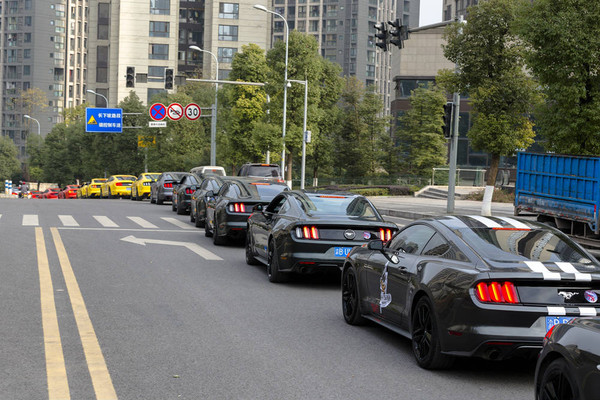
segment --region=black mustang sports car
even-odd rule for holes
[[[195,223],[196,228],[205,228],[206,212],[206,204],[210,199],[207,195],[210,191],[213,195],[218,192],[224,181],[228,179],[232,179],[232,177],[225,176],[209,175],[203,179],[201,183],[194,193],[192,193],[190,203],[190,222]]]
[[[369,319],[412,339],[413,352],[417,362],[423,368],[431,369],[449,367],[454,356],[475,356],[496,360],[539,351],[546,332],[555,324],[573,316],[596,315],[600,309],[595,303],[600,293],[600,264],[583,248],[561,232],[542,224],[505,217],[447,216],[416,221],[405,227],[385,245],[377,241],[370,242],[368,246],[355,248],[347,257],[342,276],[342,294],[343,316],[348,324],[359,324]]]
[[[261,262],[267,265],[268,278],[272,282],[279,282],[285,280],[291,272],[303,273],[320,272],[333,269],[339,271],[347,255],[355,246],[359,246],[375,238],[389,240],[398,227],[393,223],[385,222],[376,209],[364,196],[345,193],[325,193],[298,191],[281,192],[268,206],[254,213],[248,220],[248,233],[246,237],[246,262],[251,265]]]
[[[242,239],[246,233],[247,220],[256,206],[268,204],[276,195],[285,190],[289,190],[286,184],[272,181],[267,181],[260,178],[238,177],[224,181],[217,195],[209,191],[206,196],[209,199],[206,204],[205,236],[212,237],[215,245],[225,244],[228,239]]]
[[[172,210],[177,212],[177,214],[182,215],[188,213],[190,210],[191,197],[201,183],[201,179],[194,173],[190,173],[184,176],[173,188],[172,205]]]
[[[557,324],[548,332],[544,341],[544,347],[538,359],[535,376],[536,400],[594,400],[600,397],[600,317],[587,317],[585,318],[575,318],[567,324]],[[594,297],[590,291],[586,295]]]

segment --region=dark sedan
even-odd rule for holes
[[[257,205],[267,205],[277,194],[289,189],[285,184],[272,181],[267,181],[257,178],[236,177],[224,182],[216,196],[211,192],[207,193],[208,199],[206,213],[205,233],[207,237],[213,237],[214,244],[219,245],[224,244],[230,239],[239,239],[244,238],[246,232],[247,220]]]
[[[536,400],[594,400],[599,398],[600,389],[600,318],[596,317],[574,319],[567,324],[557,324],[548,332],[544,341],[544,347],[538,359],[535,376]],[[594,297],[591,293],[587,295]]]
[[[541,350],[543,337],[553,324],[573,316],[596,315],[598,309],[592,304],[600,291],[600,264],[583,248],[561,232],[542,224],[506,217],[446,216],[417,221],[405,227],[385,245],[377,241],[370,242],[368,246],[355,248],[349,255],[343,268],[342,283],[343,316],[348,323],[357,325],[369,319],[411,339],[414,357],[421,367],[429,369],[450,367],[454,356],[475,356],[495,360],[521,355],[531,355]]]
[[[160,205],[167,201],[171,201],[173,193],[173,186],[182,179],[185,175],[189,175],[189,172],[165,172],[161,173],[157,179],[151,184],[150,201],[151,203],[155,203]]]
[[[210,200],[207,195],[209,192],[213,194],[218,192],[224,181],[228,179],[232,179],[232,177],[222,176],[208,175],[201,183],[197,190],[192,194],[190,202],[190,222],[195,223],[195,227],[203,228],[205,227],[206,213],[206,203]]]
[[[181,215],[189,213],[190,207],[191,197],[201,183],[201,179],[194,173],[190,173],[184,176],[173,189],[173,193],[172,210],[177,212],[177,214]]]
[[[248,233],[246,237],[246,262],[251,265],[260,262],[266,264],[268,277],[271,282],[280,282],[286,280],[291,272],[298,273],[314,273],[334,270],[339,272],[348,253],[355,247],[367,243],[370,239],[381,238],[388,241],[398,229],[394,223],[385,222],[374,206],[364,196],[342,193],[326,193],[299,191],[288,191],[278,195],[263,209],[252,214],[248,221]]]

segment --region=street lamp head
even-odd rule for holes
[[[30,116],[25,114],[24,117],[24,118],[31,119],[31,117]]]
[[[262,11],[267,12],[268,12],[268,10],[265,6],[257,4],[253,6],[255,8]]]
[[[195,45],[190,45],[189,48],[193,50],[199,51],[203,51],[202,49]]]
[[[90,89],[87,89],[88,94],[89,93],[96,94],[96,92]]]

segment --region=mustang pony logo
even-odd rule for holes
[[[387,293],[388,277],[388,263],[385,264],[384,270],[380,279],[380,299],[379,304],[380,308],[379,312],[381,313],[383,308],[387,307],[391,302],[392,297],[391,294]]]
[[[562,296],[565,300],[569,300],[570,299],[578,293],[574,292],[569,292],[562,291],[558,292],[558,295]]]

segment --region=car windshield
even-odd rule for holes
[[[274,198],[278,194],[289,189],[286,185],[280,184],[273,184],[262,182],[256,183],[250,183],[246,185],[240,186],[245,191],[241,195],[241,197],[259,197],[265,199]]]
[[[483,257],[495,262],[521,262],[530,260],[544,262],[565,262],[589,264],[597,264],[585,255],[566,235],[556,234],[550,230],[541,228],[537,229],[504,229],[482,228],[473,228],[469,229],[458,229],[457,232],[467,244]]]
[[[157,179],[159,175],[157,174],[146,174],[145,177],[147,179]]]
[[[361,219],[374,220],[381,220],[374,208],[366,198],[361,197],[338,195],[318,194],[316,195],[298,196],[301,206],[306,213],[310,215],[336,215],[353,217],[357,217]]]
[[[225,176],[225,172],[223,170],[219,169],[204,169],[201,173],[205,175],[206,176],[210,175],[219,176]]]
[[[137,178],[133,176],[117,176],[116,179],[121,180],[134,180]]]

